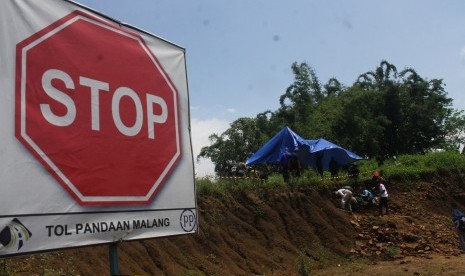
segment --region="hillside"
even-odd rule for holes
[[[201,195],[198,199],[200,223],[200,232],[194,235],[120,243],[118,247],[120,273],[124,275],[144,274],[157,275],[297,275],[310,269],[314,274],[345,274],[356,271],[370,271],[381,275],[397,268],[412,274],[410,266],[431,271],[438,268],[444,275],[456,262],[463,264],[464,256],[459,254],[458,243],[451,221],[451,212],[454,207],[465,211],[465,186],[460,178],[449,177],[443,178],[435,176],[429,179],[410,183],[389,182],[386,186],[389,190],[391,214],[379,217],[376,209],[360,210],[351,214],[338,208],[339,204],[329,189],[263,190],[244,191],[225,195]],[[95,246],[5,259],[0,270],[0,275],[97,275],[109,275],[108,246]]]

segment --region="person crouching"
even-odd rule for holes
[[[336,196],[340,197],[341,201],[341,208],[350,212],[352,212],[351,204],[352,198],[353,195],[351,190],[345,188],[341,188],[335,192]]]

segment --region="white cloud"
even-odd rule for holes
[[[210,145],[209,136],[214,133],[218,134],[222,133],[229,128],[230,123],[226,121],[214,118],[206,120],[191,119],[191,130],[192,144],[195,163],[195,168],[196,176],[214,175],[214,164],[208,159],[203,158],[198,162],[196,162],[196,158],[199,153],[202,147]]]
[[[230,108],[226,109],[229,113],[234,113],[237,111],[233,108]]]
[[[465,65],[465,47],[463,47],[460,52],[460,59],[461,63]]]

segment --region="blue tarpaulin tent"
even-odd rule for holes
[[[321,157],[321,165],[323,170],[329,170],[331,160],[333,159],[339,167],[346,165],[359,160],[363,159],[363,158],[350,151],[339,146],[333,143],[321,138],[316,140],[305,140],[304,145],[309,145],[307,150],[307,146],[303,146],[304,151],[309,151],[308,158],[301,158],[306,155],[299,148],[299,157],[301,164],[306,165],[313,167],[317,167],[317,159]]]
[[[362,159],[361,157],[343,148],[324,139],[310,140],[306,140],[294,132],[289,127],[285,127],[272,138],[261,148],[247,160],[246,165],[269,164],[278,164],[285,153],[287,148],[289,152],[292,152],[298,148],[298,154],[301,164],[316,168],[319,158],[321,161],[322,170],[328,170],[332,158],[337,163],[339,167]]]
[[[286,148],[291,152],[298,148],[305,140],[294,132],[288,127],[285,127],[280,131],[273,137],[261,148],[246,161],[246,165],[265,164],[279,164],[282,157],[285,154]]]

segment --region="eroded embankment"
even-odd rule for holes
[[[449,255],[458,254],[458,246],[450,219],[451,208],[465,209],[465,187],[461,181],[451,179],[447,180],[437,180],[421,181],[407,186],[393,181],[387,184],[389,190],[391,215],[382,217],[376,216],[376,209],[366,209],[350,214],[341,210],[328,189],[267,190],[263,189],[239,192],[232,195],[202,195],[198,198],[200,230],[196,235],[183,236],[121,243],[118,250],[120,272],[124,275],[144,274],[163,275],[296,275],[300,263],[310,264],[314,270],[347,256],[366,257],[372,259],[394,259],[406,256],[428,257],[431,253]],[[108,246],[97,246],[11,259],[7,262],[9,267],[15,266],[20,274],[43,273],[48,271],[74,275],[108,274]]]

